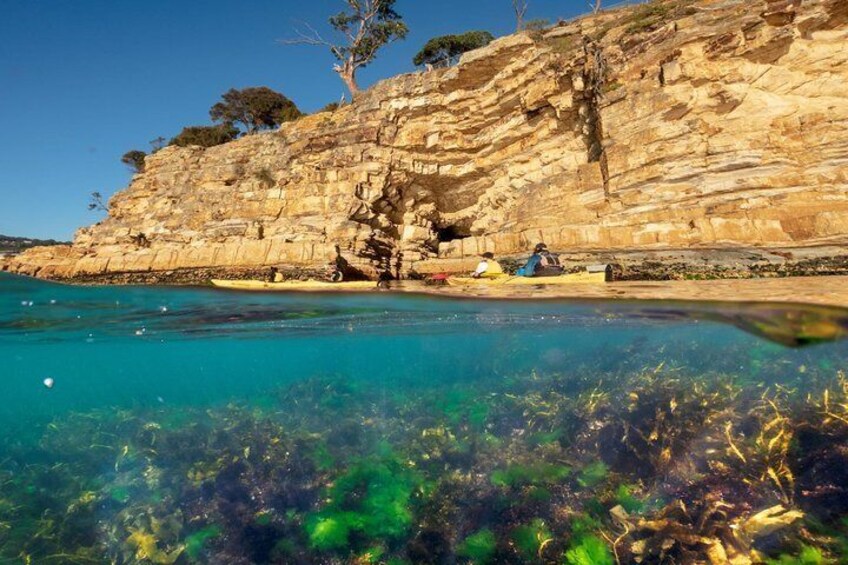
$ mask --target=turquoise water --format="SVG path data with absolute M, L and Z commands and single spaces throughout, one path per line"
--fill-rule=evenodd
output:
M 811 344 L 807 327 L 848 328 L 846 311 L 753 305 L 461 300 L 379 292 L 358 294 L 241 294 L 202 288 L 71 287 L 0 275 L 0 431 L 0 562 L 206 563 L 423 562 L 604 563 L 615 554 L 623 562 L 690 562 L 707 549 L 678 540 L 662 551 L 651 549 L 656 532 L 637 528 L 638 518 L 661 516 L 696 529 L 697 516 L 672 515 L 671 503 L 687 500 L 695 513 L 707 492 L 719 493 L 726 508 L 714 529 L 697 534 L 740 552 L 758 548 L 774 560 L 812 550 L 836 559 L 841 554 L 842 496 L 848 501 L 848 480 L 838 472 L 842 455 L 825 446 L 848 437 L 845 372 L 848 340 Z M 721 530 L 777 503 L 804 514 L 781 529 L 781 534 L 730 542 Z M 815 467 L 807 451 L 834 458 L 830 467 Z M 631 525 L 612 509 L 630 500 Z M 816 483 L 830 488 L 827 498 L 805 495 Z M 815 544 L 801 535 L 801 526 L 822 530 Z

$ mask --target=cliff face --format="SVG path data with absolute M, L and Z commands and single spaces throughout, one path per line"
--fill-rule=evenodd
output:
M 675 0 L 619 10 L 561 25 L 538 36 L 515 34 L 465 56 L 457 68 L 401 76 L 382 82 L 339 111 L 310 116 L 273 132 L 254 135 L 212 149 L 168 147 L 147 159 L 145 172 L 111 200 L 107 220 L 79 231 L 72 246 L 30 250 L 4 265 L 10 271 L 55 278 L 114 273 L 281 265 L 308 268 L 324 265 L 338 253 L 367 273 L 390 264 L 402 272 L 440 269 L 489 249 L 502 256 L 526 252 L 538 239 L 559 250 L 598 250 L 749 246 L 799 247 L 844 241 L 848 228 L 848 0 Z

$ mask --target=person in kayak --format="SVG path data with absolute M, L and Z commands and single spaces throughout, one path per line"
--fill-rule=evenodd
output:
M 278 283 L 283 281 L 284 277 L 279 271 L 277 267 L 271 266 L 269 274 L 267 278 L 267 282 L 274 283 Z
M 486 252 L 481 255 L 481 260 L 475 270 L 470 276 L 474 278 L 495 278 L 503 275 L 504 273 L 502 267 L 494 258 L 494 254 L 490 252 Z
M 376 288 L 382 290 L 386 290 L 390 288 L 390 281 L 394 281 L 394 278 L 389 270 L 390 269 L 385 269 L 379 274 Z
M 328 263 L 327 267 L 326 276 L 329 281 L 334 283 L 343 282 L 345 278 L 345 274 L 349 268 L 349 262 L 342 256 L 340 248 L 337 244 L 335 248 L 336 256 L 334 260 Z
M 534 277 L 558 276 L 563 274 L 564 269 L 560 263 L 558 255 L 551 253 L 548 249 L 545 243 L 540 242 L 535 246 L 533 255 L 529 259 L 525 265 L 516 272 L 517 276 Z

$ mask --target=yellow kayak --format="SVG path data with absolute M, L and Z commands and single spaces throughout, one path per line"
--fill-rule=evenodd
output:
M 234 290 L 274 292 L 297 291 L 357 291 L 377 289 L 378 285 L 377 281 L 352 281 L 332 282 L 317 280 L 290 280 L 279 282 L 269 282 L 257 280 L 232 280 L 212 279 L 211 284 L 216 287 Z M 587 284 L 603 284 L 608 280 L 609 272 L 588 270 L 588 271 L 557 276 L 535 277 L 512 276 L 506 275 L 488 278 L 456 277 L 447 277 L 447 284 L 451 286 L 529 286 L 552 285 Z
M 291 280 L 279 282 L 270 282 L 255 280 L 230 280 L 212 279 L 211 284 L 216 287 L 235 290 L 258 291 L 300 291 L 323 290 L 343 291 L 348 290 L 366 290 L 375 289 L 377 285 L 375 281 L 359 281 L 331 282 L 316 280 Z
M 539 277 L 503 276 L 490 278 L 450 277 L 446 280 L 450 286 L 526 286 L 549 285 L 588 284 L 604 284 L 607 279 L 607 273 L 602 272 L 582 272 L 553 276 Z

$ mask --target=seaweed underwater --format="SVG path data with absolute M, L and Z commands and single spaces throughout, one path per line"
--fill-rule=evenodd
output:
M 231 563 L 562 563 L 573 565 L 643 563 L 836 563 L 848 561 L 848 381 L 838 351 L 810 348 L 806 363 L 789 369 L 769 344 L 749 350 L 724 352 L 728 358 L 748 357 L 751 369 L 741 374 L 705 355 L 703 372 L 671 362 L 656 363 L 657 351 L 644 351 L 634 344 L 627 359 L 614 366 L 564 363 L 561 372 L 543 375 L 536 373 L 388 389 L 380 383 L 324 376 L 298 381 L 253 401 L 206 407 L 101 409 L 57 417 L 36 440 L 5 437 L 0 462 L 0 563 Z

